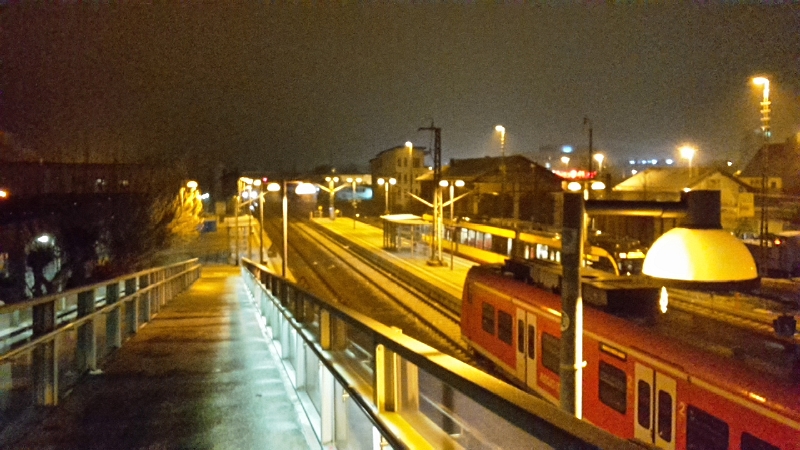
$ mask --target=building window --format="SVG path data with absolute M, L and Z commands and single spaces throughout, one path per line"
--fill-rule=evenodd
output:
M 509 345 L 512 345 L 513 327 L 513 320 L 511 315 L 504 311 L 498 309 L 498 338 L 503 342 Z
M 626 414 L 627 406 L 626 373 L 622 370 L 614 366 L 603 361 L 600 361 L 599 372 L 599 397 L 601 402 L 622 414 Z
M 542 346 L 541 357 L 542 364 L 545 368 L 556 374 L 559 374 L 560 354 L 560 339 L 547 333 L 543 333 L 542 338 Z
M 496 334 L 495 333 L 495 326 L 494 321 L 495 309 L 492 305 L 487 303 L 483 303 L 482 310 L 482 326 L 483 330 L 492 335 Z

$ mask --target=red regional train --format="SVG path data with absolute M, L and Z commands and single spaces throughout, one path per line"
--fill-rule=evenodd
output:
M 718 450 L 739 448 L 745 450 L 800 449 L 800 373 L 796 347 L 755 338 L 746 332 L 708 322 L 669 308 L 665 314 L 659 311 L 659 288 L 652 285 L 639 288 L 635 277 L 609 277 L 582 281 L 584 302 L 598 305 L 584 308 L 583 419 L 622 437 L 664 449 Z M 468 273 L 463 294 L 461 328 L 463 336 L 477 352 L 487 358 L 518 383 L 557 404 L 560 386 L 559 375 L 561 322 L 560 273 L 551 269 L 542 271 L 529 262 L 508 260 L 505 266 L 476 266 Z

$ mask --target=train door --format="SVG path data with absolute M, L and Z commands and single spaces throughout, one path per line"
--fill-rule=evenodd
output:
M 634 420 L 635 429 L 634 437 L 646 443 L 653 444 L 662 449 L 675 450 L 676 420 L 676 384 L 675 380 L 646 366 L 636 363 L 635 374 L 635 413 Z
M 522 309 L 517 309 L 517 365 L 516 367 L 518 380 L 525 380 L 527 387 L 536 388 L 536 322 L 537 316 Z

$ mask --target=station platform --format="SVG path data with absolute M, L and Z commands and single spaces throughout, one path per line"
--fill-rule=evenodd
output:
M 443 249 L 441 261 L 432 263 L 430 246 L 425 243 L 415 243 L 413 250 L 409 243 L 395 250 L 388 250 L 384 248 L 384 238 L 383 229 L 366 223 L 346 218 L 338 218 L 334 221 L 327 218 L 313 218 L 313 222 L 339 235 L 353 243 L 410 272 L 429 283 L 437 286 L 457 298 L 461 298 L 464 284 L 468 270 L 477 263 L 448 253 L 447 249 Z
M 249 301 L 238 266 L 211 265 L 203 267 L 201 278 L 187 291 L 169 302 L 153 320 L 112 355 L 99 370 L 89 375 L 57 407 L 37 412 L 12 439 L 4 438 L 1 447 L 13 449 L 100 449 L 119 448 L 142 449 L 193 448 L 235 449 L 257 448 L 268 449 L 297 449 L 320 448 L 309 424 L 303 420 L 305 416 L 269 340 L 261 330 L 255 309 Z

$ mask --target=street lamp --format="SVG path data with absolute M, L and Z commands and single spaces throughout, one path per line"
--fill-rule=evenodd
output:
M 765 143 L 764 152 L 764 161 L 762 165 L 762 190 L 760 237 L 760 261 L 763 273 L 766 274 L 767 252 L 767 242 L 769 230 L 768 221 L 768 216 L 767 193 L 768 183 L 767 168 L 769 164 L 769 149 L 766 144 L 768 144 L 771 136 L 770 125 L 770 111 L 769 88 L 770 82 L 768 78 L 764 77 L 756 77 L 752 80 L 755 85 L 763 86 L 763 98 L 761 102 L 761 123 L 762 135 Z
M 605 157 L 602 153 L 598 153 L 594 155 L 594 159 L 597 161 L 598 165 L 598 172 L 599 174 L 602 170 L 603 166 L 602 165 Z
M 771 136 L 770 125 L 770 107 L 771 103 L 769 99 L 769 90 L 770 82 L 768 78 L 764 77 L 756 77 L 752 80 L 755 85 L 763 86 L 763 98 L 761 104 L 761 127 L 764 138 L 764 140 L 768 142 Z
M 692 177 L 692 161 L 695 155 L 696 150 L 693 146 L 685 145 L 679 148 L 680 156 L 683 158 L 688 160 L 689 172 L 689 176 Z
M 338 183 L 340 179 L 337 177 L 331 177 L 329 176 L 324 179 L 328 184 L 328 188 L 321 185 L 316 185 L 320 188 L 329 193 L 329 219 L 333 221 L 335 218 L 335 208 L 334 203 L 335 197 L 335 193 L 348 185 L 344 185 L 344 184 L 334 188 L 335 183 Z
M 355 229 L 356 221 L 357 198 L 356 196 L 356 185 L 362 182 L 362 178 L 352 178 L 348 177 L 346 181 L 351 184 L 352 188 L 352 195 L 353 217 L 353 226 Z
M 268 184 L 267 191 L 272 192 L 282 191 L 282 238 L 283 246 L 282 269 L 282 277 L 286 279 L 287 273 L 288 247 L 288 207 L 287 184 L 292 183 L 297 184 L 295 191 L 295 195 L 308 195 L 316 193 L 316 189 L 315 185 L 301 181 L 291 181 L 283 180 L 281 184 L 275 182 Z
M 505 216 L 505 201 L 504 199 L 506 179 L 506 172 L 507 172 L 505 160 L 505 134 L 506 130 L 504 126 L 500 125 L 497 125 L 494 130 L 500 133 L 501 165 L 500 163 L 501 179 L 500 199 L 501 213 L 501 218 Z
M 562 156 L 560 159 L 560 161 L 564 164 L 565 168 L 567 168 L 570 161 L 570 158 L 567 156 Z
M 407 141 L 405 144 L 409 151 L 409 155 L 408 164 L 409 168 L 408 173 L 408 191 L 407 191 L 409 195 L 413 193 L 413 172 L 412 168 L 413 162 L 413 145 L 411 141 Z M 408 209 L 410 203 L 408 195 L 404 199 L 404 203 Z
M 385 178 L 379 178 L 377 181 L 378 185 L 384 186 L 385 194 L 385 215 L 390 215 L 389 200 L 389 186 L 396 184 L 397 179 L 393 178 L 383 179 Z
M 447 203 L 450 207 L 450 220 L 452 221 L 454 217 L 454 202 L 464 196 L 454 199 L 454 187 L 461 187 L 465 186 L 465 182 L 462 180 L 456 180 L 452 182 L 452 183 L 446 180 L 441 180 L 439 184 L 442 187 L 449 187 L 450 199 Z

